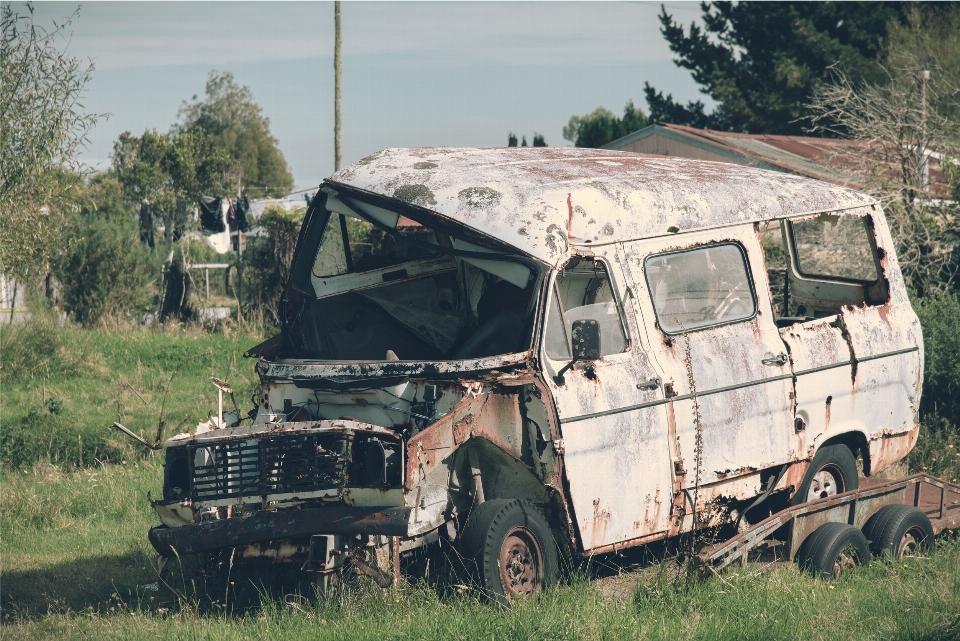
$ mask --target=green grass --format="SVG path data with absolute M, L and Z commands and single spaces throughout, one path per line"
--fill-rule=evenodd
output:
M 145 587 L 157 581 L 147 530 L 158 523 L 146 496 L 161 494 L 162 457 L 144 454 L 105 427 L 120 415 L 122 422 L 152 440 L 164 392 L 172 374 L 187 357 L 212 352 L 185 364 L 170 387 L 164 413 L 170 436 L 182 420 L 187 430 L 217 406 L 209 375 L 233 381 L 244 410 L 256 382 L 251 361 L 239 357 L 260 338 L 206 333 L 188 329 L 114 331 L 65 329 L 40 325 L 31 328 L 0 328 L 0 354 L 3 406 L 0 413 L 0 637 L 14 639 L 168 638 L 173 639 L 762 639 L 960 639 L 960 536 L 941 537 L 937 550 L 927 558 L 875 562 L 832 583 L 814 579 L 791 566 L 735 568 L 701 583 L 682 585 L 671 579 L 676 567 L 672 561 L 655 562 L 618 576 L 589 581 L 598 559 L 538 599 L 505 611 L 488 606 L 471 590 L 437 586 L 411 575 L 400 589 L 381 590 L 365 579 L 353 581 L 334 595 L 322 599 L 296 569 L 227 564 L 222 557 L 190 558 L 174 564 L 167 582 L 155 591 Z M 956 473 L 958 441 L 948 430 L 934 427 L 923 434 L 910 466 L 938 473 Z M 598 560 L 608 566 L 623 561 L 609 558 Z
M 5 466 L 25 470 L 42 460 L 68 469 L 88 467 L 99 462 L 130 460 L 144 449 L 133 447 L 127 436 L 106 429 L 116 420 L 151 441 L 155 439 L 162 406 L 166 437 L 193 428 L 217 407 L 216 389 L 209 381 L 211 375 L 231 381 L 243 413 L 251 407 L 250 397 L 257 384 L 252 361 L 242 359 L 243 352 L 263 339 L 257 336 L 214 334 L 179 325 L 163 330 L 86 330 L 58 327 L 47 321 L 16 327 L 0 327 L 0 390 L 3 400 L 0 409 L 0 456 Z
M 297 574 L 237 565 L 230 572 L 213 558 L 175 564 L 167 585 L 155 592 L 143 587 L 157 580 L 145 531 L 157 522 L 146 500 L 146 491 L 159 492 L 162 468 L 158 458 L 66 473 L 52 466 L 3 474 L 0 528 L 3 544 L 0 608 L 3 614 L 2 637 L 13 639 L 157 638 L 194 639 L 726 639 L 960 639 L 960 537 L 942 537 L 936 551 L 927 558 L 877 561 L 832 583 L 815 579 L 788 565 L 766 570 L 752 564 L 685 587 L 671 581 L 671 560 L 620 577 L 590 582 L 583 571 L 539 599 L 505 612 L 484 604 L 472 591 L 438 590 L 415 578 L 401 589 L 380 590 L 365 580 L 353 582 L 335 596 L 322 599 Z M 225 615 L 223 605 L 228 580 L 233 582 Z M 614 595 L 604 588 L 611 579 L 621 585 Z

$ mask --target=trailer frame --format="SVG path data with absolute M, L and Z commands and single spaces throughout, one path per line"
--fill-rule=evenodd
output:
M 705 566 L 719 570 L 739 560 L 746 562 L 749 553 L 761 545 L 776 532 L 786 527 L 787 551 L 789 560 L 794 560 L 804 540 L 826 522 L 839 522 L 862 528 L 872 515 L 885 505 L 898 504 L 913 505 L 929 517 L 935 536 L 946 530 L 960 527 L 960 485 L 923 473 L 919 473 L 900 479 L 892 480 L 860 478 L 861 488 L 833 496 L 789 507 L 767 518 L 699 555 L 699 559 Z

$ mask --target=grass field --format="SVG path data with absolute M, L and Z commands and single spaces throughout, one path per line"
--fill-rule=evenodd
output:
M 416 579 L 399 589 L 380 590 L 364 580 L 348 583 L 348 589 L 325 600 L 317 598 L 309 583 L 297 582 L 297 573 L 279 573 L 237 565 L 228 575 L 227 568 L 187 561 L 174 567 L 166 585 L 155 591 L 143 587 L 157 581 L 145 532 L 156 521 L 146 501 L 146 491 L 158 492 L 162 469 L 158 459 L 68 473 L 43 465 L 25 473 L 5 472 L 2 481 L 2 636 L 9 639 L 137 638 L 206 639 L 786 639 L 960 639 L 960 538 L 942 538 L 931 557 L 877 562 L 831 583 L 815 579 L 788 565 L 766 570 L 753 564 L 685 587 L 670 580 L 674 564 L 669 560 L 592 582 L 587 580 L 591 567 L 576 570 L 572 579 L 538 599 L 504 612 L 483 604 L 472 591 L 438 590 Z M 616 558 L 599 560 L 608 567 Z
M 365 579 L 352 581 L 336 593 L 322 599 L 298 572 L 223 563 L 220 558 L 190 559 L 175 564 L 166 584 L 158 584 L 146 531 L 158 522 L 146 498 L 161 493 L 162 458 L 142 454 L 104 427 L 117 419 L 152 440 L 163 396 L 174 370 L 194 354 L 210 354 L 185 362 L 171 385 L 164 410 L 170 436 L 181 421 L 189 429 L 217 404 L 209 376 L 227 377 L 237 387 L 243 410 L 255 383 L 251 362 L 239 356 L 260 337 L 209 334 L 193 330 L 136 331 L 40 330 L 0 330 L 3 363 L 2 460 L 0 471 L 0 635 L 5 639 L 162 638 L 179 639 L 761 639 L 960 639 L 960 536 L 941 537 L 936 551 L 926 558 L 879 561 L 830 583 L 812 578 L 789 565 L 737 567 L 701 583 L 676 582 L 674 561 L 607 556 L 579 565 L 561 585 L 539 598 L 504 612 L 484 604 L 475 591 L 410 575 L 402 588 L 381 590 Z M 956 443 L 923 442 L 911 466 L 957 474 Z
M 242 359 L 242 353 L 262 340 L 261 336 L 216 334 L 179 325 L 162 330 L 86 330 L 58 327 L 49 320 L 24 326 L 0 327 L 0 357 L 3 401 L 0 410 L 0 453 L 4 466 L 27 470 L 40 460 L 68 469 L 132 459 L 139 451 L 126 436 L 106 429 L 117 420 L 150 441 L 155 440 L 162 407 L 166 437 L 191 428 L 217 409 L 217 390 L 208 380 L 212 376 L 231 381 L 243 413 L 251 407 L 250 396 L 257 383 L 252 360 Z

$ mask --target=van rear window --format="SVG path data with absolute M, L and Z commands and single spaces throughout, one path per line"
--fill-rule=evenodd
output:
M 650 256 L 645 260 L 644 269 L 650 293 L 661 330 L 669 334 L 748 319 L 756 314 L 756 305 L 749 273 L 743 251 L 738 244 L 727 243 L 699 247 L 685 251 Z
M 852 216 L 822 215 L 812 219 L 791 222 L 790 226 L 796 250 L 799 270 L 802 275 L 871 283 L 876 282 L 878 275 L 871 240 L 864 218 Z

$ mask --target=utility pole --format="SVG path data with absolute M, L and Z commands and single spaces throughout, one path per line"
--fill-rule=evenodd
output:
M 921 88 L 920 137 L 917 144 L 918 165 L 917 170 L 918 185 L 921 190 L 925 190 L 929 183 L 928 151 L 927 153 L 928 142 L 926 138 L 926 86 L 927 82 L 930 78 L 930 70 L 924 70 L 920 72 Z
M 335 83 L 335 123 L 334 130 L 335 172 L 340 169 L 342 161 L 341 132 L 342 119 L 341 110 L 341 77 L 342 73 L 341 54 L 341 4 L 340 0 L 335 0 L 334 4 L 335 12 L 335 40 L 334 61 Z
M 926 86 L 927 82 L 930 78 L 930 70 L 923 70 L 920 75 L 921 77 L 921 135 L 925 138 L 926 101 Z

